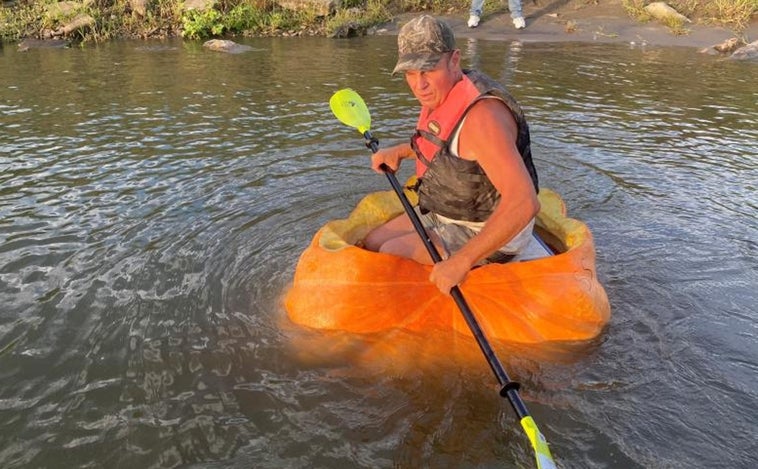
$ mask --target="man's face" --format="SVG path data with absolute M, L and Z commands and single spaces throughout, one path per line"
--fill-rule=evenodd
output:
M 421 71 L 417 70 L 405 71 L 405 78 L 413 94 L 417 98 L 421 105 L 433 109 L 437 108 L 444 100 L 449 92 L 460 78 L 460 73 L 459 62 L 460 54 L 458 50 L 444 54 L 433 69 Z

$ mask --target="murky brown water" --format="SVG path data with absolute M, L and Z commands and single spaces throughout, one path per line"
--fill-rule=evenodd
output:
M 533 467 L 531 450 L 483 359 L 477 363 L 474 342 L 456 340 L 456 357 L 432 357 L 404 367 L 388 359 L 404 344 L 424 342 L 403 332 L 367 337 L 308 333 L 286 323 L 281 302 L 300 253 L 318 227 L 328 220 L 345 216 L 365 192 L 388 189 L 385 179 L 370 171 L 360 135 L 334 121 L 327 104 L 333 90 L 348 86 L 360 91 L 371 109 L 375 135 L 386 144 L 404 137 L 415 119 L 415 106 L 401 79 L 388 79 L 394 56 L 394 37 L 355 39 L 252 39 L 253 52 L 229 56 L 178 42 L 119 42 L 86 49 L 16 51 L 7 45 L 0 52 L 0 463 L 4 467 L 478 467 Z M 724 62 L 681 48 L 635 48 L 607 45 L 461 41 L 465 60 L 503 81 L 522 102 L 529 117 L 542 184 L 562 193 L 572 215 L 589 223 L 598 247 L 598 271 L 612 302 L 613 321 L 597 344 L 559 360 L 542 360 L 532 351 L 502 346 L 498 349 L 509 373 L 524 384 L 523 394 L 562 468 L 755 467 L 758 463 L 757 263 L 758 99 L 754 64 Z

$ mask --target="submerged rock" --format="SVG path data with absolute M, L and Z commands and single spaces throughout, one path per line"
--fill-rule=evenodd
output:
M 338 38 L 344 38 L 357 37 L 365 35 L 365 28 L 358 23 L 353 21 L 339 25 L 331 35 L 331 37 Z
M 730 57 L 730 59 L 737 60 L 758 60 L 758 40 L 744 46 L 736 50 Z
M 70 42 L 62 39 L 54 39 L 48 40 L 32 38 L 24 38 L 18 45 L 18 50 L 23 52 L 24 51 L 28 51 L 29 49 L 52 48 L 66 48 L 70 46 Z
M 230 53 L 240 53 L 252 50 L 252 47 L 244 45 L 242 45 L 230 40 L 211 39 L 207 41 L 203 44 L 203 47 L 211 50 Z
M 729 39 L 728 39 L 721 43 L 705 48 L 701 49 L 700 52 L 712 55 L 723 54 L 729 54 L 735 51 L 739 47 L 746 43 L 742 40 L 734 37 Z

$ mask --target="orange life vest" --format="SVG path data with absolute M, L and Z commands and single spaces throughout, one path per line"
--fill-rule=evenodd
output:
M 429 165 L 445 142 L 447 142 L 453 130 L 457 128 L 465 113 L 475 100 L 481 96 L 481 92 L 466 75 L 451 89 L 442 105 L 433 110 L 422 107 L 416 127 L 417 135 L 424 138 L 415 138 L 417 149 L 416 172 L 418 178 L 423 176 Z

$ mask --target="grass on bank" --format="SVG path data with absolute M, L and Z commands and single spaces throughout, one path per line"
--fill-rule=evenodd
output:
M 141 38 L 182 36 L 191 39 L 206 39 L 212 37 L 235 36 L 306 35 L 341 36 L 360 35 L 373 26 L 385 23 L 397 14 L 414 11 L 427 11 L 436 14 L 466 14 L 470 4 L 470 0 L 343 0 L 332 14 L 324 15 L 316 7 L 297 11 L 284 8 L 275 0 L 216 0 L 213 8 L 203 11 L 185 9 L 183 0 L 144 0 L 144 14 L 128 0 L 81 0 L 77 3 L 54 0 L 4 0 L 0 9 L 0 41 L 16 41 L 27 37 L 42 38 L 55 36 L 60 27 L 70 21 L 77 15 L 89 15 L 94 21 L 92 26 L 75 32 L 70 39 L 86 42 L 98 42 L 118 37 Z M 667 3 L 692 20 L 703 23 L 723 25 L 741 32 L 758 13 L 758 0 L 669 0 Z M 651 1 L 645 0 L 621 0 L 629 16 L 640 21 L 651 20 L 643 8 Z M 485 0 L 486 11 L 504 10 L 504 0 Z M 686 25 L 673 22 L 668 27 L 676 34 L 686 34 Z M 605 0 L 571 0 L 578 6 L 598 5 Z
M 730 28 L 738 32 L 743 31 L 758 14 L 758 0 L 669 0 L 665 2 L 680 13 L 694 22 L 709 25 L 718 25 Z M 645 11 L 644 7 L 653 2 L 644 0 L 622 0 L 623 5 L 629 16 L 641 22 L 647 22 L 653 18 Z M 683 20 L 670 17 L 665 23 L 672 33 L 681 35 L 688 33 L 687 26 Z

